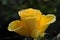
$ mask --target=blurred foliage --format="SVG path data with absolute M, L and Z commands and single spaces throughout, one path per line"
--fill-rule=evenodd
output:
M 59 4 L 59 0 L 2 0 L 0 1 L 2 5 L 11 7 L 12 9 L 17 10 L 18 10 L 31 7 L 39 9 L 45 13 L 55 13 L 56 9 L 55 9 L 57 4 Z

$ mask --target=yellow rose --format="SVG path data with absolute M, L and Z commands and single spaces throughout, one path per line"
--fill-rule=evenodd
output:
M 48 28 L 49 24 L 50 24 L 56 21 L 56 16 L 52 14 L 43 15 L 40 10 L 29 8 L 30 9 L 25 9 L 18 12 L 19 16 L 21 17 L 21 21 L 19 20 L 12 21 L 9 25 L 8 28 L 9 31 L 13 31 L 21 35 L 29 37 L 29 36 L 33 38 L 38 38 L 36 37 L 41 36 L 46 32 L 44 31 Z

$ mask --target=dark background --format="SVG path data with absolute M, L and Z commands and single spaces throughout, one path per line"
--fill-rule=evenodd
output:
M 24 40 L 25 37 L 17 34 L 18 33 L 8 31 L 7 28 L 9 23 L 14 20 L 19 19 L 20 19 L 18 15 L 18 11 L 22 9 L 32 8 L 41 10 L 43 14 L 52 14 L 56 15 L 57 19 L 56 17 L 56 22 L 50 25 L 46 31 L 47 35 L 46 34 L 47 38 L 46 36 L 47 39 L 50 38 L 56 37 L 60 32 L 60 0 L 0 0 L 0 40 L 9 40 L 13 39 L 20 40 Z

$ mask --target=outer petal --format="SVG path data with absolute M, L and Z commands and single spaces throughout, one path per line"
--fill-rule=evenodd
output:
M 10 31 L 14 31 L 18 28 L 21 28 L 22 26 L 22 22 L 20 20 L 16 20 L 14 21 L 13 21 L 9 24 L 8 29 Z
M 40 23 L 40 28 L 39 26 L 40 30 L 39 28 L 41 34 L 45 32 L 45 31 L 51 23 L 55 22 L 56 20 L 56 16 L 52 14 L 47 14 L 49 15 L 43 15 Z
M 19 34 L 24 36 L 28 36 L 28 34 L 27 30 L 28 32 L 27 27 L 23 22 L 19 20 L 14 20 L 16 21 L 13 21 L 9 24 L 8 29 L 9 31 L 13 31 Z
M 56 21 L 56 16 L 52 14 L 47 14 L 49 15 L 43 15 L 41 21 L 41 25 L 40 23 L 41 26 L 44 25 L 52 23 Z

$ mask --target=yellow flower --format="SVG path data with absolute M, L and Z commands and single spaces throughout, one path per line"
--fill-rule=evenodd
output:
M 12 21 L 9 25 L 8 28 L 9 31 L 13 31 L 21 35 L 29 37 L 29 36 L 33 38 L 38 38 L 36 37 L 44 35 L 46 29 L 48 28 L 49 24 L 50 24 L 56 21 L 56 16 L 52 14 L 43 15 L 40 10 L 29 8 L 30 9 L 25 9 L 18 12 L 19 16 L 21 17 L 21 21 L 19 20 Z

